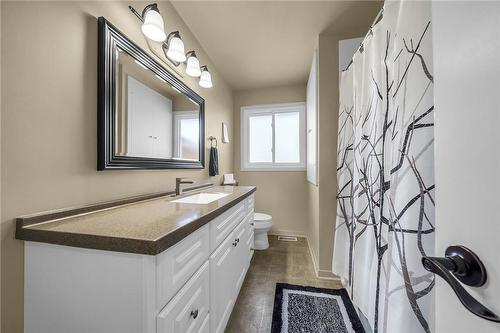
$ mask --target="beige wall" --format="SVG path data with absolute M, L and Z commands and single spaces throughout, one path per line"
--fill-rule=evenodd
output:
M 311 188 L 310 204 L 312 217 L 308 232 L 313 254 L 317 256 L 317 260 L 319 275 L 325 277 L 333 277 L 331 272 L 336 218 L 336 198 L 337 188 L 336 169 L 339 96 L 339 50 L 338 46 L 339 40 L 363 36 L 368 28 L 362 27 L 348 29 L 344 32 L 339 30 L 338 34 L 323 33 L 318 36 L 318 99 L 319 171 L 319 185 L 316 192 Z M 315 208 L 318 205 L 318 218 L 314 219 Z
M 2 7 L 0 3 L 0 78 L 2 73 L 1 58 L 2 60 L 1 53 L 2 27 L 1 28 Z M 1 148 L 1 131 L 2 99 L 2 83 L 0 79 L 0 146 Z M 1 246 L 1 238 L 2 234 L 1 229 L 2 229 L 0 224 L 0 277 L 2 272 L 1 265 L 1 253 L 2 255 Z M 2 185 L 1 170 L 2 160 L 1 155 L 2 157 L 1 150 L 0 151 L 0 190 Z M 1 217 L 2 209 L 2 198 L 1 189 L 0 191 L 0 215 Z M 1 314 L 1 310 L 0 313 L 0 332 L 1 330 Z M 2 295 L 1 288 L 0 289 L 0 300 Z M 1 307 L 1 301 L 0 303 L 0 309 Z
M 336 194 L 337 190 L 336 173 L 337 124 L 339 103 L 338 66 L 338 39 L 328 36 L 320 35 L 319 40 L 318 83 L 319 91 L 318 107 L 319 113 L 319 163 L 319 231 L 318 229 L 319 255 L 318 262 L 320 271 L 330 272 L 333 249 L 334 229 L 336 218 Z
M 2 333 L 23 332 L 23 242 L 14 239 L 14 220 L 16 216 L 64 207 L 81 205 L 174 188 L 174 177 L 183 176 L 205 181 L 209 178 L 207 169 L 200 171 L 172 171 L 164 170 L 142 171 L 96 171 L 96 146 L 97 16 L 104 16 L 143 48 L 147 48 L 138 20 L 128 9 L 128 3 L 110 2 L 2 2 L 2 36 L 1 55 L 2 107 L 1 142 L 2 155 L 1 214 L 1 297 Z M 206 136 L 220 136 L 222 122 L 226 122 L 233 131 L 233 107 L 231 90 L 216 71 L 191 33 L 168 2 L 160 2 L 159 7 L 166 20 L 166 31 L 179 29 L 188 49 L 195 48 L 202 63 L 208 63 L 213 75 L 214 88 L 207 90 L 198 87 L 196 80 L 188 78 L 183 80 L 206 99 Z M 229 144 L 220 145 L 220 174 L 233 171 L 233 141 Z M 145 3 L 135 2 L 134 6 L 140 11 Z
M 235 176 L 241 185 L 257 185 L 256 202 L 256 211 L 271 214 L 273 218 L 273 225 L 272 232 L 277 233 L 296 235 L 307 235 L 308 203 L 308 185 L 305 171 L 285 172 L 255 172 L 241 171 L 240 138 L 240 108 L 244 106 L 279 103 L 298 102 L 304 102 L 306 93 L 305 84 L 299 85 L 240 91 L 234 93 L 234 126 L 238 127 L 234 131 L 234 164 Z

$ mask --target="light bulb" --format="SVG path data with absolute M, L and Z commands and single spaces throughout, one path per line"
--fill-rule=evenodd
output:
M 194 51 L 188 52 L 188 54 L 186 68 L 186 74 L 193 77 L 199 77 L 201 74 L 200 64 L 198 60 Z
M 199 85 L 204 88 L 209 88 L 213 87 L 210 71 L 209 73 L 207 66 L 202 66 L 202 70 L 200 78 Z
M 164 22 L 155 4 L 154 6 L 149 6 L 145 8 L 145 13 L 143 13 L 143 17 L 144 21 L 141 29 L 145 36 L 154 41 L 158 42 L 162 42 L 166 40 L 166 35 L 164 31 Z
M 170 59 L 177 62 L 182 62 L 186 61 L 186 57 L 184 49 L 184 44 L 178 32 L 175 32 L 168 42 L 168 49 L 166 53 L 166 56 Z

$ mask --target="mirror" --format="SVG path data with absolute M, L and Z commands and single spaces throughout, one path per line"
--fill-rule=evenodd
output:
M 98 169 L 161 168 L 204 168 L 204 100 L 121 33 L 103 18 L 99 18 L 99 130 Z
M 199 105 L 183 94 L 164 80 L 121 49 L 117 49 L 116 106 L 116 137 L 115 154 L 121 156 L 128 156 L 169 159 L 199 160 Z

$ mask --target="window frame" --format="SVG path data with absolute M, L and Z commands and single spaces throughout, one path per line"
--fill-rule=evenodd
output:
M 262 105 L 244 106 L 240 108 L 241 144 L 241 163 L 240 167 L 241 171 L 306 171 L 306 102 L 297 102 L 292 103 L 270 104 Z M 287 113 L 290 112 L 299 112 L 299 138 L 300 162 L 296 163 L 275 163 L 275 115 L 279 113 Z M 251 163 L 249 160 L 250 149 L 249 134 L 249 118 L 253 115 L 267 115 L 272 115 L 272 156 L 273 162 L 257 163 Z

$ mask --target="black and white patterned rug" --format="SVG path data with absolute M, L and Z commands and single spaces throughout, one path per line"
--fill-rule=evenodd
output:
M 329 289 L 299 286 L 281 283 L 277 283 L 276 288 L 273 313 L 273 319 L 271 333 L 363 333 L 365 332 L 354 307 L 345 289 Z

